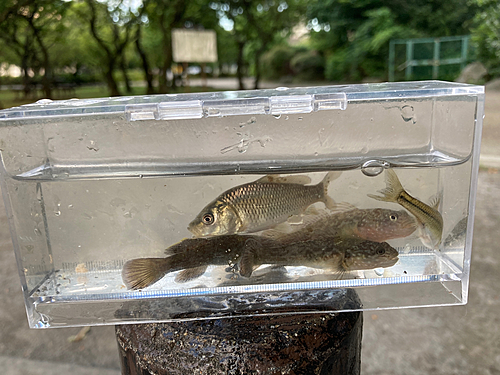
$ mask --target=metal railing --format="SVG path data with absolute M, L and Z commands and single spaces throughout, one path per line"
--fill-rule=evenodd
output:
M 390 41 L 389 52 L 389 81 L 395 81 L 395 70 L 401 71 L 405 69 L 405 80 L 411 80 L 413 75 L 413 68 L 420 66 L 432 66 L 432 79 L 437 79 L 439 75 L 439 68 L 443 65 L 459 64 L 461 70 L 466 66 L 469 46 L 470 35 L 458 36 L 434 38 L 395 39 Z M 441 54 L 442 44 L 451 42 L 460 42 L 460 57 L 446 58 L 441 58 Z M 414 58 L 415 50 L 415 46 L 419 44 L 429 44 L 433 42 L 433 54 L 432 59 L 418 59 Z M 395 53 L 396 45 L 406 44 L 406 55 L 405 62 L 396 67 L 395 59 Z

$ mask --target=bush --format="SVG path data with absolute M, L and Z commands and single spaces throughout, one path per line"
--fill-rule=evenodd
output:
M 345 81 L 347 76 L 349 76 L 349 70 L 350 70 L 348 58 L 348 54 L 346 49 L 339 49 L 329 56 L 326 63 L 325 68 L 325 78 L 330 81 Z
M 295 75 L 298 80 L 307 81 L 311 81 L 320 80 L 324 79 L 324 60 L 322 56 L 316 51 L 307 51 L 296 54 L 291 60 L 290 65 Z
M 296 51 L 295 49 L 289 46 L 285 45 L 277 45 L 262 55 L 261 61 L 262 67 L 262 74 L 263 78 L 268 79 L 274 80 L 279 79 L 282 77 L 289 76 L 293 74 L 290 64 L 291 59 L 295 55 Z

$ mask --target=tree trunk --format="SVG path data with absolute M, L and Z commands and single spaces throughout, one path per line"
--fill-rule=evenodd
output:
M 22 81 L 23 85 L 23 90 L 24 98 L 27 98 L 29 96 L 31 89 L 31 80 L 28 73 L 29 66 L 28 61 L 30 53 L 28 38 L 27 38 L 21 62 Z
M 255 74 L 254 89 L 258 89 L 260 81 L 261 75 L 260 63 L 260 59 L 265 49 L 265 45 L 256 51 L 255 58 Z
M 114 60 L 108 57 L 108 65 L 107 69 L 105 73 L 105 79 L 109 90 L 110 96 L 119 96 L 121 95 L 117 84 L 115 79 L 113 75 L 114 67 Z
M 243 53 L 245 42 L 239 41 L 238 42 L 238 47 L 237 68 L 237 75 L 239 86 L 239 90 L 243 90 L 245 89 L 244 85 L 243 78 L 244 60 Z
M 171 45 L 171 28 L 165 25 L 165 24 L 163 15 L 160 20 L 160 25 L 163 37 L 162 41 L 163 57 L 163 63 L 160 67 L 159 72 L 159 93 L 168 93 L 168 89 L 167 72 L 171 65 L 172 58 Z
M 144 75 L 147 85 L 147 89 L 146 94 L 154 94 L 153 78 L 147 58 L 147 57 L 142 47 L 141 42 L 141 26 L 139 25 L 137 29 L 136 38 L 135 42 L 136 48 L 141 59 Z
M 125 57 L 123 55 L 122 58 L 120 60 L 120 69 L 122 72 L 124 79 L 126 90 L 127 93 L 132 93 L 132 89 L 131 87 L 130 80 L 127 73 L 125 61 Z
M 33 18 L 27 18 L 36 40 L 42 52 L 43 60 L 42 64 L 44 71 L 42 78 L 42 84 L 45 95 L 45 98 L 51 99 L 52 95 L 52 86 L 51 71 L 51 67 L 48 50 L 43 41 L 40 35 L 39 31 L 35 26 L 33 22 Z

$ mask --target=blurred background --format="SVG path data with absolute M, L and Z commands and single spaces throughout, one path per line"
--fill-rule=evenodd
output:
M 465 306 L 365 312 L 361 374 L 459 374 L 500 375 L 500 232 L 500 172 L 500 50 L 500 3 L 496 0 L 254 0 L 0 0 L 0 109 L 33 102 L 43 98 L 59 99 L 245 89 L 369 82 L 434 79 L 486 84 L 486 116 L 484 121 L 476 212 L 469 304 Z M 41 330 L 29 330 L 5 211 L 0 202 L 0 373 L 10 375 L 27 374 L 90 374 L 117 375 L 121 372 L 113 326 Z
M 0 109 L 42 98 L 55 99 L 179 92 L 218 89 L 249 89 L 281 85 L 298 85 L 436 79 L 483 83 L 500 74 L 499 29 L 500 9 L 496 0 L 419 0 L 410 2 L 401 0 L 186 0 L 2 0 L 0 7 Z M 184 58 L 175 49 L 172 30 L 211 31 L 216 35 L 209 43 L 214 52 L 209 59 Z M 460 76 L 468 65 L 467 74 Z M 205 38 L 203 33 L 194 39 Z

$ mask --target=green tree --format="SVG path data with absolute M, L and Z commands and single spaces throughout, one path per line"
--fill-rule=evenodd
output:
M 91 36 L 99 48 L 103 52 L 98 55 L 101 59 L 101 63 L 103 67 L 103 74 L 111 96 L 121 95 L 113 72 L 118 69 L 125 70 L 124 55 L 126 47 L 131 41 L 132 29 L 136 21 L 131 12 L 130 8 L 124 5 L 123 1 L 103 3 L 93 0 L 84 0 L 84 6 L 80 6 L 76 11 L 82 21 L 88 28 Z
M 474 23 L 472 33 L 472 39 L 476 46 L 478 58 L 488 69 L 489 75 L 496 76 L 500 76 L 500 3 L 492 0 L 476 0 L 476 5 L 480 8 L 474 19 Z
M 69 3 L 62 1 L 32 0 L 21 2 L 22 6 L 16 6 L 12 3 L 0 9 L 0 16 L 2 20 L 0 24 L 0 38 L 4 45 L 1 54 L 4 59 L 21 67 L 25 89 L 25 94 L 29 93 L 31 85 L 30 72 L 41 78 L 41 80 L 46 98 L 52 98 L 53 72 L 53 63 L 50 51 L 53 47 L 62 40 L 64 33 L 64 25 L 60 22 L 69 7 Z
M 258 88 L 261 76 L 261 58 L 264 52 L 270 49 L 276 40 L 282 40 L 284 36 L 290 33 L 293 26 L 297 24 L 301 18 L 305 9 L 303 1 L 299 0 L 242 0 L 227 0 L 211 4 L 217 12 L 218 16 L 232 21 L 233 25 L 232 33 L 238 47 L 238 77 L 241 90 L 243 86 L 243 69 L 245 65 L 253 64 L 255 75 L 254 88 Z M 245 48 L 249 49 L 245 59 Z
M 215 13 L 209 6 L 209 1 L 205 0 L 193 0 L 189 1 L 179 0 L 148 0 L 144 2 L 144 14 L 147 18 L 147 25 L 144 30 L 143 37 L 144 48 L 148 53 L 153 65 L 158 68 L 159 93 L 167 93 L 169 89 L 169 83 L 167 79 L 167 73 L 171 67 L 173 62 L 172 47 L 172 30 L 175 28 L 199 28 L 212 29 L 216 27 L 217 23 L 217 19 Z M 171 82 L 174 86 L 175 81 Z
M 390 0 L 317 0 L 310 3 L 307 10 L 308 25 L 312 30 L 313 46 L 324 54 L 327 58 L 326 76 L 330 79 L 339 79 L 358 80 L 366 76 L 374 74 L 380 76 L 385 74 L 387 57 L 388 44 L 391 38 L 428 37 L 436 37 L 468 34 L 475 7 L 466 0 L 458 0 L 451 2 L 447 0 L 418 0 L 414 1 Z

